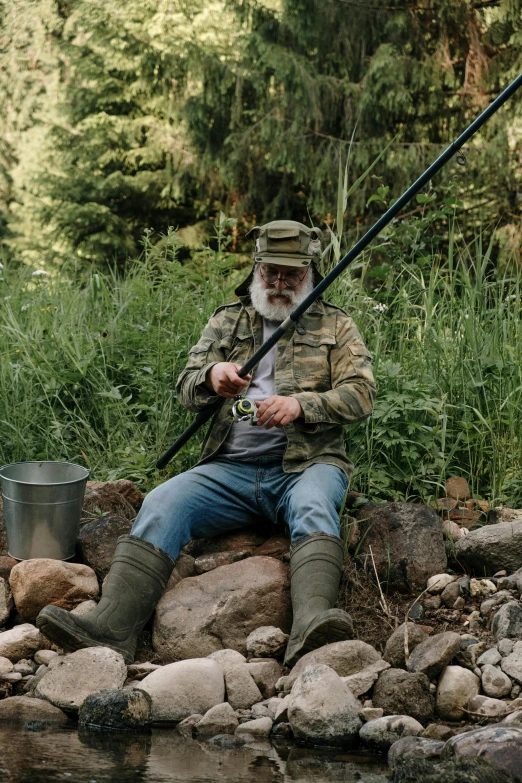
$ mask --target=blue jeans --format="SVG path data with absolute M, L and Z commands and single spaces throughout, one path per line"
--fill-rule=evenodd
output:
M 339 536 L 339 512 L 348 484 L 347 477 L 341 469 L 333 465 L 316 464 L 299 473 L 284 473 L 280 458 L 261 457 L 251 461 L 236 461 L 219 457 L 170 479 L 147 494 L 130 534 L 153 544 L 176 559 L 182 547 L 195 538 L 206 538 L 245 527 L 259 520 L 266 520 L 278 524 L 287 524 L 292 542 L 312 533 L 321 532 Z

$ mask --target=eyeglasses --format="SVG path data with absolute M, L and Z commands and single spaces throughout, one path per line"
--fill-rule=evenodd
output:
M 261 276 L 266 283 L 270 285 L 275 285 L 281 279 L 287 287 L 292 288 L 296 287 L 305 277 L 307 270 L 301 275 L 296 272 L 290 272 L 284 275 L 282 275 L 272 267 L 267 267 L 263 265 L 259 265 L 259 271 Z

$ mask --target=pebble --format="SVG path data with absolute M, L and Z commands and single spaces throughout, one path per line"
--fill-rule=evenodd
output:
M 482 669 L 481 680 L 483 690 L 486 695 L 498 699 L 500 699 L 509 695 L 512 688 L 512 683 L 510 678 L 499 668 L 490 664 L 485 664 Z
M 514 640 L 507 638 L 503 638 L 497 643 L 497 648 L 503 658 L 513 652 L 514 645 Z
M 365 723 L 362 727 L 359 733 L 360 738 L 362 742 L 373 750 L 382 751 L 386 751 L 398 740 L 406 736 L 419 736 L 424 729 L 420 723 L 409 716 L 405 715 L 390 715 Z
M 43 649 L 38 651 L 34 654 L 33 658 L 36 663 L 40 665 L 49 665 L 52 659 L 58 657 L 58 653 L 53 650 L 47 650 Z
M 269 737 L 272 727 L 272 720 L 267 717 L 249 721 L 238 726 L 234 731 L 235 736 L 250 735 L 257 737 Z
M 516 638 L 522 633 L 522 609 L 517 601 L 508 601 L 494 615 L 491 627 L 493 635 L 498 639 L 502 639 L 506 637 L 511 638 Z
M 447 666 L 438 682 L 436 698 L 436 705 L 439 716 L 446 720 L 461 720 L 465 715 L 464 711 L 467 707 L 469 701 L 479 693 L 480 679 L 472 672 L 462 666 Z
M 451 583 L 455 581 L 457 577 L 444 573 L 430 577 L 427 581 L 427 591 L 433 594 L 442 593 L 445 588 Z
M 483 666 L 487 664 L 495 666 L 501 661 L 502 657 L 500 653 L 496 647 L 492 647 L 481 655 L 477 660 L 477 664 L 480 666 Z

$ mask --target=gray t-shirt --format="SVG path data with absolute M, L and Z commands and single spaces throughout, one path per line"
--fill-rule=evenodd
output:
M 252 426 L 247 422 L 232 423 L 228 436 L 220 450 L 220 456 L 240 460 L 248 460 L 255 459 L 261 456 L 278 456 L 282 458 L 287 444 L 287 436 L 284 428 L 272 428 L 268 430 L 257 425 Z M 277 355 L 277 343 L 260 361 L 247 393 L 248 398 L 254 400 L 263 400 L 275 394 L 275 366 Z M 267 340 L 281 323 L 263 318 L 263 341 Z

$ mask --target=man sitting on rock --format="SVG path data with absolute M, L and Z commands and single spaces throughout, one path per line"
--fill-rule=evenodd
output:
M 253 269 L 236 291 L 238 301 L 217 309 L 204 330 L 177 382 L 177 394 L 183 406 L 197 412 L 220 397 L 227 399 L 214 418 L 202 448 L 201 460 L 195 467 L 168 480 L 148 494 L 129 536 L 120 537 L 98 607 L 81 617 L 54 606 L 44 607 L 36 623 L 47 637 L 66 650 L 102 645 L 118 650 L 128 663 L 134 660 L 137 637 L 150 616 L 165 587 L 181 548 L 194 538 L 206 538 L 263 520 L 288 526 L 291 539 L 291 588 L 293 623 L 284 663 L 292 666 L 304 653 L 330 642 L 352 638 L 351 616 L 335 606 L 343 563 L 343 543 L 340 537 L 339 514 L 352 468 L 344 450 L 343 427 L 371 414 L 375 389 L 370 356 L 355 325 L 344 311 L 319 298 L 259 364 L 250 377 L 239 378 L 238 369 L 321 280 L 315 261 L 320 258 L 321 230 L 281 219 L 253 229 L 256 239 Z M 235 398 L 247 395 L 256 402 L 257 423 L 233 422 L 230 412 Z

